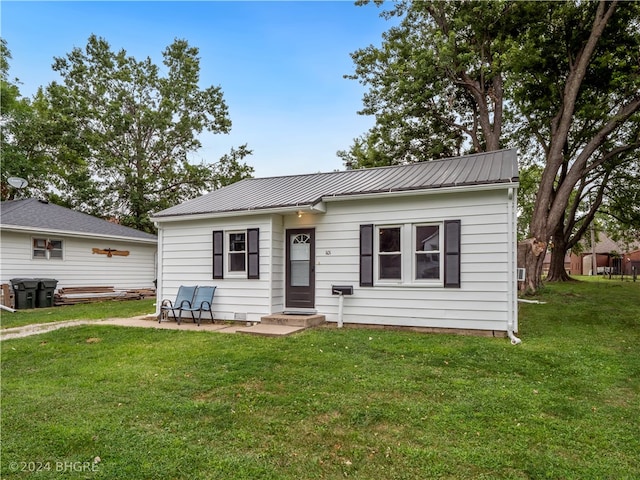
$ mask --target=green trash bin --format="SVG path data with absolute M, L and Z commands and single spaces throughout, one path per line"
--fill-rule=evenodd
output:
M 44 278 L 38 278 L 38 288 L 36 294 L 36 308 L 53 307 L 54 305 L 54 294 L 58 281 L 54 279 Z
M 36 294 L 39 281 L 32 278 L 15 278 L 10 280 L 15 294 L 15 309 L 30 309 L 36 307 Z

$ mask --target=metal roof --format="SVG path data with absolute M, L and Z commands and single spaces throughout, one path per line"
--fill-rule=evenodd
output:
M 32 198 L 19 200 L 5 201 L 0 204 L 0 225 L 4 228 L 16 227 L 29 230 L 62 232 L 70 234 L 79 234 L 114 237 L 151 242 L 157 242 L 157 237 L 148 233 L 100 219 L 87 214 L 76 211 L 51 203 Z
M 515 149 L 488 152 L 446 159 L 415 163 L 406 165 L 352 170 L 325 173 L 246 179 L 154 214 L 151 218 L 160 220 L 164 217 L 246 211 L 292 207 L 312 206 L 331 197 L 433 189 L 446 187 L 512 183 L 518 180 L 517 155 Z

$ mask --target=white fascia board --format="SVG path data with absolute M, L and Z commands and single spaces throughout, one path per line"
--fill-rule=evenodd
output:
M 407 190 L 392 190 L 385 192 L 364 193 L 362 194 L 326 196 L 322 198 L 323 202 L 340 201 L 354 199 L 365 199 L 375 197 L 379 197 L 383 198 L 422 195 L 426 195 L 448 193 L 460 193 L 495 190 L 502 190 L 511 188 L 516 189 L 520 186 L 518 182 L 506 182 L 501 183 L 474 185 L 470 185 L 447 187 L 442 187 Z
M 52 229 L 47 229 L 10 225 L 1 225 L 0 229 L 4 231 L 9 231 L 21 233 L 28 233 L 41 236 L 44 235 L 56 235 L 70 237 L 93 239 L 102 239 L 116 241 L 124 241 L 134 243 L 157 244 L 157 240 L 149 239 L 143 239 L 132 237 L 119 236 L 99 234 Z
M 196 214 L 186 214 L 161 217 L 151 217 L 151 220 L 157 225 L 170 222 L 187 221 L 205 219 L 211 219 L 246 216 L 250 215 L 289 214 L 295 214 L 300 211 L 307 214 L 314 214 L 326 212 L 326 207 L 323 202 L 316 202 L 312 204 L 302 204 L 283 207 L 252 209 L 248 209 L 235 211 L 215 212 Z

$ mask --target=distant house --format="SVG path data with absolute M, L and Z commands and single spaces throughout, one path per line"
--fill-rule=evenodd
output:
M 1 283 L 6 284 L 13 278 L 50 278 L 58 280 L 57 288 L 89 286 L 113 286 L 120 289 L 153 288 L 156 270 L 157 237 L 153 235 L 107 221 L 57 205 L 35 199 L 4 201 L 0 205 L 0 218 L 1 240 L 0 249 Z
M 598 274 L 612 274 L 616 275 L 625 274 L 631 274 L 632 259 L 640 260 L 634 251 L 639 249 L 638 243 L 630 247 L 620 242 L 616 242 L 603 233 L 599 233 L 595 248 L 597 270 Z M 590 275 L 592 268 L 592 249 L 583 240 L 583 251 L 580 255 L 571 254 L 571 272 L 575 271 L 578 275 Z
M 516 151 L 505 150 L 455 158 L 400 166 L 244 180 L 152 215 L 158 226 L 158 298 L 174 298 L 180 285 L 216 285 L 215 318 L 260 321 L 261 317 L 280 312 L 315 313 L 325 315 L 328 322 L 339 322 L 339 299 L 334 286 L 353 287 L 353 294 L 343 298 L 343 323 L 507 332 L 517 330 L 516 242 L 516 197 L 518 182 Z
M 640 275 L 640 249 L 631 251 L 626 254 L 623 264 L 624 264 L 623 270 L 625 275 L 631 275 L 633 274 L 637 276 Z
M 581 275 L 581 268 L 581 264 L 579 270 L 576 271 L 577 265 L 574 261 L 574 256 L 570 253 L 566 253 L 564 259 L 564 267 L 566 272 L 570 275 Z M 543 275 L 547 275 L 549 272 L 551 261 L 551 252 L 547 251 L 544 258 L 543 263 Z
M 629 275 L 632 273 L 632 267 L 636 266 L 636 272 L 640 272 L 640 243 L 633 244 L 629 246 L 616 242 L 603 233 L 599 233 L 595 246 L 596 265 L 598 274 Z M 582 253 L 578 254 L 569 252 L 565 255 L 564 262 L 565 269 L 569 275 L 591 275 L 592 267 L 592 260 L 593 250 L 584 239 L 582 242 Z M 547 252 L 543 265 L 543 273 L 548 273 L 551 258 L 551 254 Z

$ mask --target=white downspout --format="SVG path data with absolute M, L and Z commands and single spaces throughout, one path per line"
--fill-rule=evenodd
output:
M 342 292 L 339 293 L 338 315 L 338 320 L 337 327 L 342 329 L 343 325 L 343 312 L 344 296 Z
M 516 253 L 514 246 L 516 238 L 514 226 L 514 222 L 516 221 L 514 204 L 516 201 L 514 193 L 514 188 L 508 188 L 508 202 L 507 206 L 508 214 L 508 280 L 509 284 L 508 289 L 508 306 L 507 334 L 513 345 L 518 345 L 523 341 L 514 334 L 516 317 L 518 313 L 517 308 Z
M 508 329 L 507 333 L 511 341 L 512 346 L 513 345 L 517 345 L 521 343 L 522 341 L 521 339 L 514 335 L 513 327 L 512 325 L 510 329 Z

